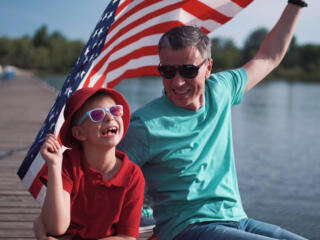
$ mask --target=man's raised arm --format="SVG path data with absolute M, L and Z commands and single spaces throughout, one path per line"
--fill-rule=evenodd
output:
M 255 57 L 248 62 L 243 66 L 246 70 L 248 77 L 247 87 L 245 91 L 248 91 L 263 79 L 273 70 L 279 65 L 285 55 L 290 43 L 293 36 L 295 27 L 297 23 L 299 16 L 303 7 L 304 2 L 299 0 L 290 0 L 283 12 L 280 18 L 276 24 L 271 31 L 270 31 L 261 45 Z M 291 2 L 297 2 L 299 3 L 290 3 Z M 299 4 L 300 2 L 301 6 Z

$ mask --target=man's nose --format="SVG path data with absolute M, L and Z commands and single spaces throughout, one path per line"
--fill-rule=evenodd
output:
M 173 84 L 175 87 L 179 87 L 184 85 L 186 81 L 180 74 L 178 71 L 177 71 L 173 79 L 171 79 L 172 86 Z

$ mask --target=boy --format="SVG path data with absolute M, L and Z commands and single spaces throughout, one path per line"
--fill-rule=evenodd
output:
M 141 212 L 143 202 L 145 182 L 141 170 L 127 158 L 126 154 L 115 149 L 125 134 L 128 128 L 130 117 L 129 105 L 120 93 L 113 89 L 101 88 L 83 88 L 68 99 L 64 113 L 65 120 L 60 131 L 60 138 L 63 145 L 69 148 L 63 154 L 59 143 L 53 134 L 48 135 L 40 151 L 47 164 L 47 169 L 41 175 L 41 180 L 47 184 L 47 191 L 41 213 L 41 219 L 36 219 L 35 228 L 36 235 L 47 232 L 49 236 L 57 236 L 61 239 L 134 239 L 138 237 Z M 40 238 L 44 236 L 36 236 Z

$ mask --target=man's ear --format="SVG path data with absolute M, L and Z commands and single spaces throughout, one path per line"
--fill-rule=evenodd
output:
M 84 141 L 86 138 L 86 136 L 83 128 L 80 127 L 82 126 L 73 126 L 72 129 L 72 133 L 73 137 L 79 141 Z
M 210 77 L 213 65 L 213 60 L 211 57 L 209 60 L 208 58 L 208 63 L 207 67 L 206 78 L 209 78 Z

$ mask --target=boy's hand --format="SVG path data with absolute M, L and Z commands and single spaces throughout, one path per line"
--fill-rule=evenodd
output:
M 54 165 L 58 164 L 61 165 L 62 163 L 62 150 L 60 145 L 54 134 L 49 134 L 46 136 L 46 140 L 42 146 L 40 150 L 40 152 L 43 158 L 44 158 L 48 165 Z

